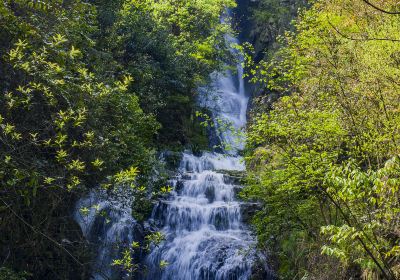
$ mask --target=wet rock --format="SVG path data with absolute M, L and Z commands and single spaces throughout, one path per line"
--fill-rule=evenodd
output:
M 207 187 L 205 191 L 205 197 L 208 199 L 209 203 L 210 203 L 214 202 L 215 198 L 215 189 L 212 187 Z
M 217 172 L 222 173 L 224 176 L 224 182 L 228 184 L 237 185 L 243 185 L 246 174 L 246 172 L 245 171 L 237 170 L 217 170 Z
M 235 197 L 239 198 L 240 193 L 243 189 L 243 186 L 239 185 L 235 185 L 233 189 L 235 194 Z
M 178 182 L 177 180 L 175 187 L 175 191 L 179 193 L 183 188 L 184 186 L 184 182 L 180 180 Z
M 183 180 L 191 180 L 193 175 L 194 174 L 186 173 L 182 175 L 181 178 Z
M 252 218 L 256 212 L 260 210 L 260 206 L 261 207 L 259 203 L 246 202 L 241 204 L 241 211 L 242 221 L 247 224 L 249 224 L 250 223 Z
M 270 266 L 268 257 L 263 253 L 259 251 L 258 251 L 254 262 L 252 267 L 252 271 L 251 276 L 249 280 L 278 280 L 277 276 L 271 268 Z

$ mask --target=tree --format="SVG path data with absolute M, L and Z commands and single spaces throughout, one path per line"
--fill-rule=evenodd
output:
M 391 190 L 379 187 L 389 178 L 395 178 L 398 171 L 395 163 L 399 145 L 398 76 L 399 65 L 397 61 L 399 32 L 398 20 L 396 16 L 374 11 L 362 1 L 343 1 L 315 1 L 309 9 L 303 11 L 295 24 L 296 32 L 287 32 L 281 39 L 282 46 L 271 59 L 262 61 L 251 69 L 255 80 L 263 85 L 267 94 L 272 91 L 280 93 L 280 98 L 273 106 L 273 111 L 262 112 L 262 100 L 265 96 L 260 96 L 259 115 L 254 115 L 250 128 L 247 160 L 250 171 L 249 186 L 244 194 L 251 199 L 261 199 L 265 208 L 255 216 L 255 223 L 262 240 L 275 245 L 282 262 L 281 272 L 288 280 L 306 275 L 318 278 L 340 279 L 352 276 L 378 277 L 384 279 L 397 279 L 399 258 L 391 253 L 396 251 L 399 235 L 395 233 L 398 227 L 397 205 L 387 196 L 389 191 L 397 202 L 399 193 L 396 186 Z M 338 267 L 340 262 L 342 273 L 331 274 L 331 267 Z M 383 7 L 387 10 L 394 10 L 395 4 L 388 3 Z M 380 214 L 392 223 L 389 227 L 382 219 Z M 391 169 L 389 177 L 378 175 L 387 172 L 387 168 Z M 330 257 L 321 256 L 320 252 Z

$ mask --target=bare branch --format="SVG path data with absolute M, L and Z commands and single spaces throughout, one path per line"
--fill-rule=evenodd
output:
M 369 1 L 367 0 L 363 0 L 363 2 L 364 2 L 368 5 L 381 12 L 388 14 L 395 15 L 399 15 L 400 13 L 400 11 L 393 11 L 395 12 L 385 10 L 373 4 Z
M 329 25 L 341 36 L 346 39 L 356 41 L 387 41 L 396 42 L 400 42 L 400 39 L 384 38 L 375 38 L 365 37 L 367 38 L 355 37 L 349 36 L 340 31 L 340 30 L 329 21 L 328 20 Z

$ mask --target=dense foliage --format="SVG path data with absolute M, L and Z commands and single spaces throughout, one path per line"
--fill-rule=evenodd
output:
M 220 24 L 220 16 L 226 7 L 234 6 L 234 1 L 230 0 L 196 1 L 131 1 L 100 1 L 100 15 L 104 22 L 102 26 L 104 33 L 109 35 L 100 39 L 113 54 L 122 67 L 117 70 L 129 71 L 137 82 L 132 84 L 132 88 L 140 98 L 140 104 L 145 112 L 154 113 L 162 126 L 161 131 L 157 138 L 159 144 L 171 148 L 183 145 L 201 145 L 206 148 L 204 144 L 205 133 L 198 123 L 194 122 L 196 109 L 195 102 L 198 85 L 208 79 L 208 74 L 222 66 L 222 62 L 227 55 L 223 34 L 229 30 L 229 24 Z
M 220 23 L 219 17 L 226 7 L 235 4 L 231 0 L 208 1 L 83 1 L 79 0 L 25 1 L 0 2 L 0 91 L 0 257 L 1 261 L 0 278 L 17 279 L 28 277 L 36 279 L 87 279 L 91 256 L 78 228 L 71 216 L 77 197 L 92 187 L 112 188 L 116 183 L 134 187 L 137 182 L 146 185 L 146 179 L 153 167 L 155 149 L 159 146 L 184 145 L 202 143 L 203 131 L 195 120 L 195 95 L 197 86 L 206 80 L 211 71 L 219 67 L 225 55 L 223 34 L 227 31 L 228 25 Z
M 195 100 L 198 86 L 206 82 L 211 72 L 220 69 L 231 54 L 226 49 L 224 36 L 230 29 L 229 20 L 221 23 L 220 18 L 226 8 L 235 6 L 234 0 L 68 0 L 31 1 L 9 0 L 0 2 L 0 239 L 0 279 L 89 279 L 92 251 L 71 215 L 77 199 L 96 186 L 110 191 L 117 185 L 131 188 L 136 195 L 135 219 L 145 221 L 147 212 L 152 206 L 149 197 L 157 192 L 168 193 L 169 187 L 157 189 L 148 180 L 154 170 L 156 149 L 207 149 L 206 130 L 197 117 L 207 120 L 207 114 L 198 111 Z M 251 9 L 255 37 L 251 38 L 257 57 L 247 57 L 248 74 L 259 90 L 250 117 L 246 158 L 248 171 L 247 186 L 242 193 L 243 198 L 260 202 L 261 208 L 256 212 L 253 221 L 261 247 L 267 249 L 276 262 L 280 279 L 400 279 L 400 211 L 399 200 L 400 156 L 400 94 L 400 6 L 397 1 L 337 0 L 290 1 L 260 0 Z M 138 268 L 131 253 L 144 249 L 135 241 L 113 264 L 126 270 L 131 276 Z M 155 233 L 147 237 L 145 245 L 162 241 L 162 235 Z M 310 4 L 300 12 L 293 26 L 289 28 L 289 21 L 306 2 Z M 264 46 L 271 51 L 265 55 L 260 50 Z M 275 37 L 282 34 L 277 48 Z
M 373 1 L 329 0 L 313 0 L 310 8 L 302 12 L 295 24 L 295 32 L 287 32 L 281 39 L 282 46 L 272 57 L 250 66 L 253 79 L 264 87 L 266 92 L 279 93 L 280 97 L 271 110 L 263 104 L 268 95 L 260 96 L 249 129 L 247 153 L 248 186 L 242 195 L 248 199 L 261 200 L 263 208 L 255 215 L 254 222 L 261 244 L 269 248 L 278 260 L 280 278 L 288 279 L 400 279 L 400 228 L 399 183 L 400 169 L 399 148 L 400 141 L 399 81 L 400 25 L 399 16 L 400 7 L 396 1 Z

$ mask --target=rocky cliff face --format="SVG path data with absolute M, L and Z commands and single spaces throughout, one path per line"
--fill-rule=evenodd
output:
M 239 0 L 237 9 L 236 10 L 236 24 L 240 26 L 241 31 L 240 36 L 241 41 L 246 41 L 252 44 L 255 50 L 256 55 L 255 60 L 260 61 L 264 56 L 264 52 L 276 49 L 276 38 L 285 31 L 291 28 L 290 23 L 297 15 L 299 8 L 306 6 L 307 0 Z
M 250 43 L 254 48 L 254 60 L 256 63 L 267 59 L 266 53 L 273 54 L 273 52 L 279 48 L 277 41 L 278 36 L 289 30 L 293 29 L 291 23 L 296 17 L 300 8 L 307 6 L 307 0 L 239 0 L 235 13 L 235 24 L 240 31 L 240 41 Z M 248 118 L 251 123 L 251 111 L 255 112 L 269 110 L 272 108 L 272 104 L 279 98 L 279 94 L 271 91 L 259 85 L 247 83 L 247 88 L 250 95 L 250 100 L 248 108 Z

